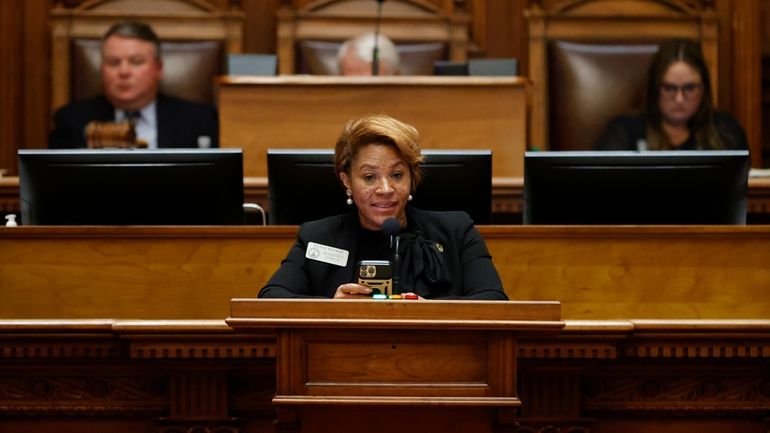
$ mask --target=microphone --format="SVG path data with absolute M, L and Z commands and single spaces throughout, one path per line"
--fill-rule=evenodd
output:
M 387 218 L 382 225 L 382 231 L 384 235 L 389 236 L 390 243 L 390 247 L 392 250 L 393 261 L 392 280 L 392 294 L 400 294 L 401 292 L 400 288 L 399 265 L 399 244 L 400 238 L 398 234 L 400 230 L 400 223 L 394 218 Z
M 382 15 L 382 5 L 385 0 L 377 0 L 377 10 L 376 14 L 375 23 L 374 44 L 372 54 L 372 60 L 371 71 L 373 77 L 379 75 L 379 44 L 378 46 L 379 38 L 380 26 Z

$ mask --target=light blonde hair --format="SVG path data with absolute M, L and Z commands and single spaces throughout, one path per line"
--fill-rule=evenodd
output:
M 351 120 L 347 122 L 337 140 L 335 147 L 335 173 L 339 180 L 340 173 L 350 174 L 351 166 L 361 148 L 370 144 L 379 144 L 392 146 L 408 166 L 411 176 L 413 192 L 423 177 L 420 166 L 424 158 L 421 153 L 419 133 L 415 127 L 389 116 L 378 114 Z
M 356 56 L 363 61 L 370 62 L 372 61 L 375 42 L 375 37 L 374 33 L 366 33 L 348 40 L 343 43 L 338 50 L 337 55 L 338 65 L 342 64 L 342 60 L 349 49 L 353 49 Z M 389 38 L 380 33 L 377 38 L 378 52 L 379 60 L 388 64 L 392 72 L 395 74 L 400 74 L 400 56 L 396 46 Z

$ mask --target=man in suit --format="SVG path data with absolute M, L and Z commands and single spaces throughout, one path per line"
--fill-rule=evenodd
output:
M 133 123 L 138 140 L 145 141 L 149 149 L 166 148 L 206 148 L 218 146 L 218 116 L 214 106 L 187 101 L 159 92 L 159 83 L 162 76 L 163 66 L 160 55 L 160 40 L 148 25 L 138 22 L 121 22 L 111 27 L 103 38 L 101 53 L 101 74 L 104 93 L 97 97 L 73 102 L 57 110 L 54 116 L 54 128 L 49 137 L 49 148 L 87 148 L 85 133 L 86 126 L 93 121 L 107 122 L 128 120 Z

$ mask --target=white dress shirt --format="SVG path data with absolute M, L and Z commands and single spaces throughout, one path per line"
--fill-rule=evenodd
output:
M 147 149 L 158 149 L 157 134 L 157 127 L 156 104 L 155 99 L 151 103 L 139 110 L 140 116 L 135 122 L 135 130 L 137 139 L 145 141 L 148 145 Z M 128 120 L 126 112 L 115 108 L 115 120 L 118 122 Z

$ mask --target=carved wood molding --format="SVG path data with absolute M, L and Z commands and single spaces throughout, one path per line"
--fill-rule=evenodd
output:
M 200 359 L 238 358 L 242 359 L 275 358 L 274 341 L 268 341 L 216 341 L 194 340 L 181 342 L 166 341 L 152 342 L 137 342 L 132 344 L 130 350 L 130 358 L 145 359 L 177 359 L 181 358 Z
M 525 421 L 519 421 L 514 432 L 519 433 L 591 433 L 593 430 L 590 425 L 593 424 L 589 421 L 584 422 L 554 421 L 545 420 L 541 421 L 529 419 Z
M 275 335 L 240 335 L 235 333 L 222 321 L 173 321 L 55 320 L 9 320 L 0 322 L 0 359 L 74 358 L 79 359 L 124 358 L 149 359 L 274 359 Z
M 124 356 L 126 349 L 120 342 L 67 342 L 65 338 L 64 341 L 48 341 L 44 342 L 24 341 L 18 341 L 14 343 L 3 344 L 0 348 L 0 359 L 7 358 L 29 358 L 33 359 L 42 358 L 116 358 Z
M 738 371 L 727 374 L 719 374 L 713 371 L 706 371 L 693 376 L 681 371 L 676 375 L 669 366 L 656 373 L 636 374 L 630 371 L 619 375 L 607 376 L 602 374 L 592 375 L 584 379 L 583 393 L 581 397 L 583 410 L 592 414 L 599 412 L 649 412 L 688 415 L 695 413 L 706 415 L 748 413 L 756 414 L 767 413 L 770 409 L 770 376 L 755 371 L 751 372 Z M 700 371 L 697 367 L 686 369 Z
M 5 370 L 0 371 L 0 414 L 51 415 L 111 415 L 160 416 L 168 413 L 168 376 L 142 371 L 127 371 L 117 372 L 100 369 L 95 367 L 93 372 L 83 368 L 74 371 L 63 368 L 53 368 L 42 371 L 29 369 L 16 372 L 12 375 Z
M 520 359 L 680 359 L 770 359 L 770 321 L 712 320 L 660 321 L 644 320 L 617 321 L 568 321 L 564 331 L 558 338 L 532 340 L 524 339 L 519 343 L 518 354 Z
M 546 359 L 617 359 L 618 348 L 613 344 L 607 343 L 593 342 L 583 343 L 579 342 L 551 343 L 539 343 L 521 342 L 518 347 L 518 357 L 521 359 L 527 358 Z
M 770 410 L 770 375 L 764 362 L 753 360 L 714 360 L 709 361 L 665 360 L 648 361 L 604 360 L 585 362 L 571 360 L 566 362 L 524 361 L 520 367 L 522 402 L 538 402 L 530 406 L 523 404 L 521 418 L 525 425 L 543 426 L 548 424 L 591 425 L 575 422 L 607 418 L 649 416 L 663 418 L 694 419 L 717 416 L 735 420 L 760 415 Z
M 105 363 L 84 361 L 74 364 L 70 361 L 58 362 L 40 359 L 35 361 L 13 362 L 4 361 L 0 366 L 0 415 L 81 416 L 120 416 L 146 418 L 162 418 L 162 431 L 173 431 L 188 420 L 192 420 L 186 428 L 200 425 L 233 427 L 239 418 L 260 419 L 273 419 L 276 413 L 271 403 L 275 390 L 275 362 L 259 363 L 234 363 L 228 360 L 166 362 L 147 364 L 142 361 L 128 360 Z
M 755 341 L 735 341 L 731 338 L 731 341 L 703 342 L 691 342 L 665 343 L 655 342 L 630 345 L 622 349 L 624 357 L 631 358 L 770 358 L 770 342 L 766 339 Z
M 208 422 L 204 421 L 188 422 L 189 423 L 170 422 L 161 422 L 159 426 L 155 429 L 156 433 L 229 433 L 239 433 L 242 431 L 239 425 L 242 421 L 235 419 L 229 422 L 217 421 Z

